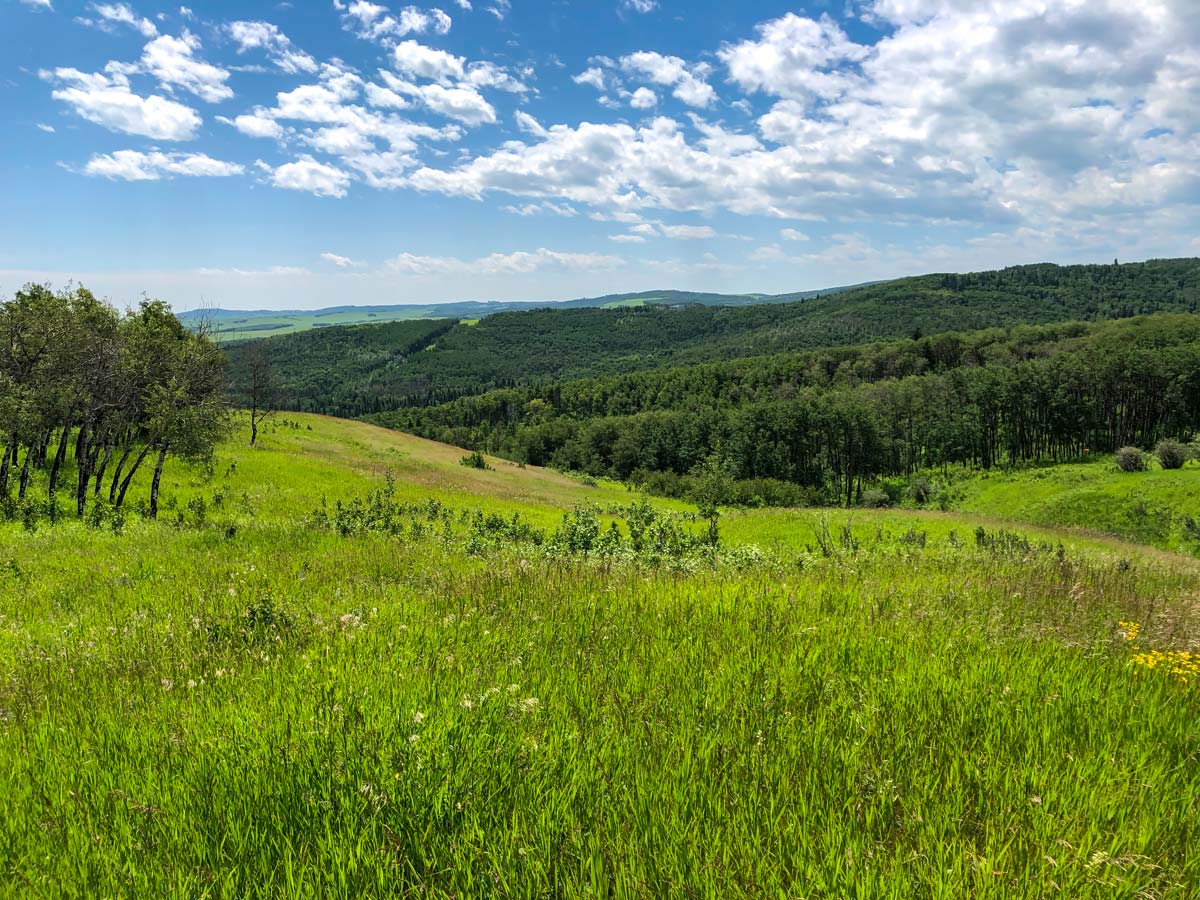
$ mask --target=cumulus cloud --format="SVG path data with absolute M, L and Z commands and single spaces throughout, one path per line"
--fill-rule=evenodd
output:
M 255 163 L 275 187 L 311 193 L 318 196 L 340 198 L 345 196 L 351 180 L 349 174 L 331 165 L 319 162 L 309 155 L 303 155 L 299 159 L 273 168 L 260 160 Z
M 59 68 L 39 73 L 42 78 L 60 85 L 50 94 L 53 98 L 68 105 L 82 118 L 113 131 L 143 136 L 158 140 L 179 141 L 193 138 L 201 122 L 199 115 L 190 107 L 158 95 L 141 96 L 131 91 L 127 76 L 118 71 L 109 74 L 85 73 L 73 68 Z
M 263 50 L 271 61 L 283 71 L 291 74 L 316 72 L 318 68 L 316 61 L 308 54 L 296 47 L 286 35 L 274 24 L 262 21 L 235 21 L 226 25 L 226 31 L 237 45 L 239 54 L 252 50 L 259 49 Z
M 1150 0 L 1135 7 L 1112 0 L 1084 4 L 1029 4 L 984 0 L 877 0 L 866 12 L 887 28 L 875 45 L 857 44 L 833 20 L 790 14 L 762 23 L 749 38 L 716 49 L 729 84 L 769 104 L 746 129 L 691 116 L 691 128 L 664 116 L 636 128 L 623 123 L 554 124 L 448 169 L 419 168 L 408 180 L 416 188 L 478 198 L 493 192 L 586 204 L 605 212 L 722 210 L 795 219 L 968 222 L 1006 229 L 1033 222 L 1081 233 L 1097 215 L 1115 216 L 1174 202 L 1195 205 L 1200 193 L 1200 164 L 1193 149 L 1200 129 L 1200 104 L 1189 102 L 1200 85 L 1197 27 L 1180 0 Z M 607 91 L 620 74 L 662 86 L 697 108 L 714 103 L 711 69 L 645 50 L 613 62 L 598 59 L 574 80 Z
M 780 231 L 780 235 L 782 239 L 790 241 L 809 241 L 809 236 L 808 235 L 792 228 L 785 228 Z
M 648 13 L 655 9 L 658 5 L 657 0 L 622 0 L 622 8 L 643 14 Z
M 231 125 L 243 134 L 250 137 L 279 139 L 283 137 L 285 131 L 278 122 L 260 113 L 238 115 L 232 119 L 224 117 L 217 117 L 218 121 Z
M 630 107 L 636 109 L 649 109 L 654 107 L 657 103 L 657 95 L 650 89 L 646 87 L 639 87 L 630 95 L 629 102 Z
M 681 58 L 650 51 L 640 51 L 620 58 L 620 65 L 623 70 L 636 76 L 641 76 L 656 84 L 672 87 L 674 96 L 689 106 L 698 107 L 707 107 L 717 99 L 715 90 L 705 81 L 710 69 L 704 64 L 690 66 Z
M 344 28 L 361 38 L 388 44 L 405 35 L 430 33 L 444 35 L 452 28 L 452 18 L 439 8 L 425 9 L 410 5 L 403 8 L 394 17 L 387 7 L 364 0 L 352 0 L 348 4 L 335 1 L 335 7 L 340 11 Z
M 83 168 L 84 174 L 126 181 L 148 181 L 159 180 L 173 176 L 194 176 L 225 177 L 241 174 L 245 169 L 239 164 L 218 160 L 201 153 L 184 153 L 142 152 L 130 150 L 121 150 L 110 154 L 93 156 Z
M 146 44 L 141 60 L 141 68 L 168 88 L 181 88 L 208 102 L 216 102 L 229 99 L 235 95 L 225 82 L 229 79 L 229 72 L 195 58 L 195 52 L 200 49 L 200 42 L 196 37 L 185 30 L 179 38 L 166 35 L 158 37 Z

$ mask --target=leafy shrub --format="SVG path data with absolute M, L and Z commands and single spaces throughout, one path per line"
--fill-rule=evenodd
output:
M 485 458 L 481 451 L 475 450 L 460 459 L 460 464 L 464 466 L 481 470 L 488 470 L 491 468 L 487 463 Z
M 1181 469 L 1189 456 L 1187 447 L 1178 441 L 1168 439 L 1159 442 L 1154 451 L 1162 468 L 1169 470 Z
M 1126 446 L 1119 449 L 1115 456 L 1115 463 L 1121 471 L 1130 473 L 1143 471 L 1146 467 L 1145 455 L 1139 448 Z
M 917 476 L 912 479 L 909 488 L 909 495 L 916 504 L 920 505 L 924 505 L 930 502 L 934 496 L 934 488 L 930 480 L 924 476 Z
M 877 489 L 870 489 L 863 492 L 861 499 L 861 505 L 866 508 L 885 508 L 890 506 L 892 502 L 891 498 L 885 491 Z

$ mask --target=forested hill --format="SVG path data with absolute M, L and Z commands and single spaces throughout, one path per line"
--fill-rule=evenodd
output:
M 370 324 L 417 319 L 474 319 L 499 313 L 547 309 L 599 308 L 610 309 L 645 306 L 676 306 L 683 305 L 738 306 L 792 302 L 797 300 L 838 293 L 862 287 L 865 283 L 782 294 L 727 294 L 673 290 L 659 290 L 613 294 L 562 301 L 465 301 L 440 304 L 344 305 L 312 310 L 268 310 L 200 309 L 179 313 L 179 320 L 189 327 L 196 328 L 203 324 L 227 342 L 286 334 L 345 325 Z
M 373 414 L 412 405 L 428 405 L 496 389 L 759 355 L 790 352 L 955 331 L 1079 320 L 1121 318 L 1153 312 L 1200 312 L 1200 260 L 1194 258 L 1107 265 L 1067 266 L 1040 264 L 979 273 L 926 275 L 876 284 L 833 295 L 787 303 L 730 308 L 695 305 L 539 310 L 496 314 L 473 322 L 414 322 L 332 328 L 265 339 L 264 344 L 291 408 L 347 416 Z M 228 345 L 235 394 L 245 387 L 246 359 L 258 341 Z

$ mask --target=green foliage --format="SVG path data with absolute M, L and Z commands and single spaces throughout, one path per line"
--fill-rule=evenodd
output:
M 460 463 L 464 466 L 481 470 L 487 470 L 491 468 L 487 463 L 483 454 L 480 451 L 476 450 L 462 457 Z
M 918 474 L 956 466 L 985 468 L 1082 457 L 1133 443 L 1151 445 L 1165 435 L 1191 432 L 1200 421 L 1200 316 L 1169 315 L 1087 325 L 1081 323 L 957 334 L 561 383 L 545 387 L 503 390 L 379 417 L 385 424 L 531 463 L 634 481 L 657 494 L 701 499 L 693 472 L 716 452 L 729 467 L 734 484 L 759 480 L 797 484 L 804 494 L 773 491 L 781 502 L 849 503 L 862 488 L 895 486 L 892 502 L 903 500 L 905 483 Z M 926 502 L 943 502 L 927 491 Z
M 1155 454 L 1161 467 L 1167 470 L 1181 469 L 1190 456 L 1187 446 L 1176 440 L 1167 439 L 1159 442 L 1155 448 Z
M 1146 456 L 1138 447 L 1126 446 L 1117 450 L 1114 459 L 1117 466 L 1122 472 L 1131 473 L 1144 471 L 1147 467 Z
M 1192 817 L 1164 814 L 1163 798 L 1200 796 L 1200 771 L 1192 764 L 1198 686 L 1131 663 L 1132 650 L 1174 649 L 1197 628 L 1198 571 L 1182 559 L 1065 536 L 987 523 L 981 539 L 958 541 L 977 524 L 969 517 L 893 511 L 723 510 L 721 547 L 709 547 L 700 522 L 673 503 L 628 497 L 605 483 L 589 489 L 549 472 L 503 467 L 484 480 L 460 467 L 456 450 L 359 424 L 303 416 L 304 428 L 275 424 L 255 452 L 240 438 L 222 445 L 217 466 L 181 463 L 168 500 L 201 528 L 132 519 L 119 537 L 68 517 L 27 535 L 18 524 L 0 526 L 0 893 L 6 896 L 271 897 L 929 897 L 1189 897 L 1200 876 Z M 1152 471 L 1138 482 L 1194 474 Z M 219 517 L 237 515 L 232 538 Z
M 472 325 L 426 320 L 348 327 L 330 327 L 267 339 L 291 408 L 341 415 L 371 415 L 409 407 L 436 404 L 493 390 L 787 352 L 965 330 L 1135 316 L 1153 312 L 1200 312 L 1200 265 L 1193 258 L 1111 266 L 1022 266 L 991 272 L 900 279 L 795 302 L 735 307 L 678 303 L 609 309 L 559 308 L 492 314 Z M 936 368 L 959 365 L 963 348 L 956 340 L 923 339 L 930 365 Z M 246 345 L 229 345 L 235 396 L 244 395 Z

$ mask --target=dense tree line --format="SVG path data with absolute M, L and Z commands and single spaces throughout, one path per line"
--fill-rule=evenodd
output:
M 250 409 L 260 389 L 265 362 L 270 366 L 273 402 L 290 410 L 354 417 L 403 405 L 411 395 L 427 396 L 429 381 L 410 375 L 410 358 L 430 347 L 458 323 L 449 319 L 418 319 L 357 326 L 329 327 L 253 341 L 225 344 L 233 403 Z
M 0 435 L 5 443 L 0 466 L 0 503 L 11 516 L 19 501 L 30 501 L 34 472 L 43 472 L 47 498 L 52 506 L 60 489 L 70 487 L 76 513 L 81 516 L 95 499 L 121 508 L 136 472 L 146 463 L 153 463 L 148 512 L 156 516 L 163 467 L 169 457 L 205 458 L 222 432 L 225 420 L 224 357 L 206 335 L 184 329 L 165 303 L 145 300 L 137 309 L 122 314 L 81 287 L 58 292 L 31 284 L 0 305 Z
M 1162 438 L 1185 436 L 1200 427 L 1200 316 L 1162 315 L 1098 324 L 1078 323 L 948 334 L 863 346 L 767 357 L 489 393 L 429 408 L 401 410 L 375 417 L 376 421 L 427 436 L 528 462 L 636 480 L 654 472 L 685 474 L 716 455 L 734 478 L 778 480 L 808 487 L 817 495 L 849 502 L 873 479 L 954 464 L 980 466 L 1072 458 L 1129 445 L 1149 447 Z
M 726 360 L 957 331 L 1081 320 L 1090 321 L 1162 312 L 1200 312 L 1200 260 L 1184 259 L 1104 266 L 1023 266 L 992 272 L 899 279 L 821 297 L 735 308 L 694 305 L 632 307 L 615 309 L 565 308 L 494 314 L 473 323 L 425 320 L 331 328 L 263 339 L 278 369 L 285 404 L 292 409 L 358 417 L 406 407 L 434 405 L 487 391 Z M 229 345 L 233 381 L 239 397 L 245 396 L 250 342 Z

